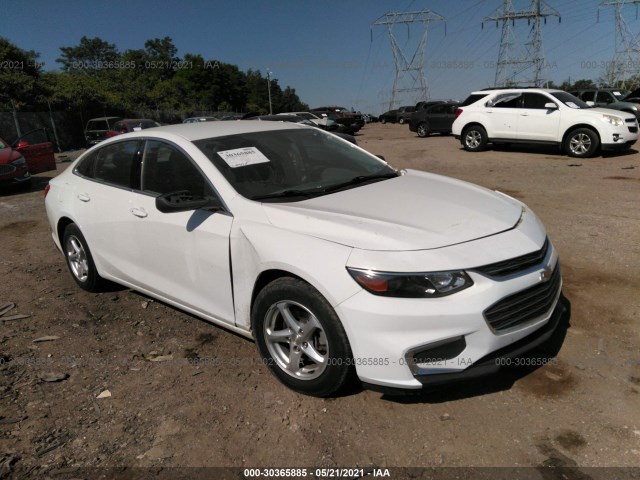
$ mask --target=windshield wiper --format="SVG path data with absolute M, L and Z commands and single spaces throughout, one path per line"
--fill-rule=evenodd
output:
M 362 176 L 357 176 L 348 181 L 327 187 L 322 190 L 324 193 L 331 192 L 353 185 L 357 185 L 371 181 L 377 181 L 392 178 L 399 176 L 397 172 L 390 172 L 382 174 L 377 174 Z
M 319 192 L 291 189 L 283 191 L 267 194 L 254 196 L 250 198 L 253 200 L 259 200 L 277 198 L 305 197 L 313 196 Z

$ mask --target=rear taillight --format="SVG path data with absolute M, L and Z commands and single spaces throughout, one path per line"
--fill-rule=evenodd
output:
M 462 108 L 457 108 L 455 112 L 455 119 L 456 119 L 462 114 L 463 110 Z
M 45 185 L 44 194 L 45 199 L 50 190 L 51 186 L 52 185 L 48 184 L 46 186 Z

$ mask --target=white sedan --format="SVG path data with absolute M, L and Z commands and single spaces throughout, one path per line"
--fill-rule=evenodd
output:
M 127 286 L 250 338 L 254 338 L 264 362 L 283 383 L 296 391 L 321 397 L 334 394 L 348 383 L 359 380 L 373 386 L 415 389 L 492 372 L 502 363 L 543 342 L 553 333 L 565 309 L 558 255 L 539 220 L 525 205 L 506 195 L 450 178 L 417 171 L 397 171 L 381 159 L 340 138 L 311 127 L 267 122 L 217 122 L 162 127 L 118 136 L 87 151 L 47 186 L 45 202 L 54 242 L 62 252 L 75 282 L 86 291 L 99 291 L 106 279 Z

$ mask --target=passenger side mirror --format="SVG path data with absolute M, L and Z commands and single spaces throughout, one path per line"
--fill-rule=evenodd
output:
M 595 105 L 596 104 L 592 101 L 586 101 L 586 104 L 591 107 L 594 107 Z
M 158 210 L 163 213 L 172 213 L 195 210 L 202 209 L 219 210 L 219 205 L 213 200 L 215 199 L 195 196 L 190 192 L 186 190 L 181 191 L 172 192 L 156 197 L 155 205 Z
M 556 110 L 558 109 L 558 105 L 553 102 L 550 102 L 545 104 L 545 108 L 549 110 Z

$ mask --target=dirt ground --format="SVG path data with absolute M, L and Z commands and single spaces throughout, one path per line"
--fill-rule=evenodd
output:
M 527 203 L 540 216 L 561 256 L 565 293 L 573 310 L 559 355 L 548 365 L 527 372 L 510 367 L 494 377 L 419 395 L 390 395 L 357 388 L 335 399 L 308 398 L 286 389 L 260 363 L 254 343 L 125 288 L 94 295 L 78 289 L 51 240 L 43 203 L 43 189 L 52 173 L 39 175 L 30 191 L 0 191 L 0 305 L 13 301 L 17 306 L 0 319 L 0 477 L 29 478 L 38 474 L 70 471 L 69 467 L 346 467 L 505 466 L 546 467 L 640 466 L 640 153 L 634 150 L 627 154 L 575 161 L 552 149 L 522 148 L 466 153 L 451 136 L 417 137 L 405 125 L 367 125 L 357 138 L 360 145 L 395 166 L 439 173 L 498 189 Z M 591 478 L 585 473 L 564 478 Z M 96 398 L 108 389 L 110 397 Z M 60 163 L 58 172 L 70 164 Z

